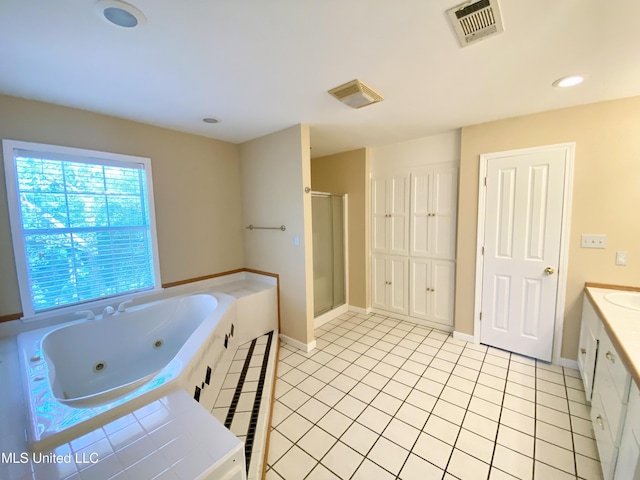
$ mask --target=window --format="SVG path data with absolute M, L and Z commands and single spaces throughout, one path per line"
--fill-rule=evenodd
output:
M 46 312 L 97 300 L 159 288 L 159 280 L 150 159 L 56 146 L 3 140 L 5 172 L 13 243 L 24 317 L 29 317 Z

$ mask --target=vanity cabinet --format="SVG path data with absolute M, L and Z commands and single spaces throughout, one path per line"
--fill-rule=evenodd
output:
M 622 429 L 625 419 L 631 379 L 629 374 L 622 363 L 606 332 L 602 323 L 599 338 L 598 358 L 596 363 L 595 378 L 593 385 L 592 397 L 591 418 L 603 472 L 604 479 L 609 480 L 613 478 L 619 448 L 621 444 Z
M 623 431 L 616 465 L 615 480 L 640 480 L 640 392 L 635 383 L 632 383 L 629 395 L 626 418 Z
M 578 364 L 584 384 L 587 400 L 591 401 L 591 419 L 601 464 L 604 480 L 640 480 L 640 395 L 637 387 L 614 345 L 604 324 L 587 294 L 585 294 L 580 339 Z

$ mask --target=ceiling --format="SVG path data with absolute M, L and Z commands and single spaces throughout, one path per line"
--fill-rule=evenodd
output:
M 640 1 L 631 0 L 500 0 L 505 33 L 460 49 L 445 12 L 461 0 L 181 0 L 130 0 L 147 16 L 147 24 L 131 30 L 113 26 L 97 15 L 95 0 L 0 0 L 0 93 L 98 112 L 236 143 L 240 143 L 302 122 L 310 125 L 313 157 L 366 146 L 374 147 L 425 136 L 481 122 L 598 101 L 640 95 Z M 326 90 L 358 77 L 383 95 L 385 101 L 356 111 L 338 102 Z M 557 78 L 573 73 L 586 74 L 588 80 L 575 88 L 561 89 L 550 86 Z M 221 119 L 216 125 L 201 122 L 206 115 Z

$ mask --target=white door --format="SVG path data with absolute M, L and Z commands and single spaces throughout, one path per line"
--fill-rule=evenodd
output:
M 453 259 L 455 255 L 456 204 L 457 200 L 457 167 L 434 167 L 418 171 L 412 174 L 411 191 L 411 255 L 424 257 Z
M 372 178 L 372 253 L 402 254 L 408 253 L 408 234 L 409 182 L 407 176 L 398 176 L 390 178 Z
M 388 284 L 387 275 L 387 265 L 388 257 L 381 255 L 373 255 L 371 267 L 372 269 L 372 283 L 371 287 L 372 293 L 372 307 L 374 308 L 387 309 L 388 302 L 387 297 L 387 288 Z
M 455 266 L 454 262 L 443 260 L 432 260 L 432 266 L 430 300 L 430 320 L 449 326 L 453 326 L 453 315 L 454 295 L 453 297 L 455 274 Z
M 387 270 L 388 272 L 387 278 L 389 279 L 388 290 L 388 311 L 406 315 L 408 312 L 408 257 L 395 257 L 389 257 Z
M 387 203 L 387 179 L 383 178 L 373 178 L 371 187 L 372 209 L 372 224 L 371 228 L 372 234 L 372 252 L 377 253 L 388 253 L 387 222 L 388 218 Z
M 451 261 L 434 259 L 423 259 L 418 258 L 410 260 L 410 283 L 411 287 L 410 302 L 410 316 L 421 318 L 449 326 L 453 326 L 453 298 L 455 267 L 455 263 Z
M 388 232 L 389 238 L 388 245 L 390 254 L 399 255 L 407 255 L 408 249 L 409 215 L 408 216 L 409 202 L 409 181 L 408 176 L 397 176 L 388 180 L 387 186 L 388 209 L 389 215 Z
M 418 318 L 427 319 L 429 315 L 429 310 L 428 299 L 430 292 L 431 264 L 431 260 L 423 259 L 410 259 L 410 283 L 411 287 L 410 296 L 410 315 Z
M 408 274 L 407 269 L 408 261 L 406 257 L 402 257 L 382 255 L 372 255 L 372 307 L 402 314 L 408 314 Z
M 488 159 L 487 164 L 482 292 L 481 323 L 481 342 L 486 344 L 546 361 L 552 360 L 561 240 L 564 185 L 567 151 L 563 148 L 543 148 L 539 150 Z

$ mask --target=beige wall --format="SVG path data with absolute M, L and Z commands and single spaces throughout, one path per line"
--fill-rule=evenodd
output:
M 65 107 L 0 95 L 0 138 L 60 145 L 147 157 L 151 158 L 152 165 L 161 275 L 162 283 L 168 283 L 243 267 L 240 180 L 238 149 L 235 145 L 207 138 Z M 0 171 L 0 283 L 0 316 L 14 314 L 21 311 L 10 231 L 3 167 Z
M 576 359 L 580 324 L 582 293 L 585 281 L 640 286 L 640 223 L 636 212 L 640 205 L 640 97 L 630 98 L 581 106 L 462 128 L 462 133 L 456 283 L 455 331 L 473 335 L 473 319 L 479 154 L 568 142 L 576 142 L 572 210 L 564 328 L 561 357 L 569 359 Z M 580 235 L 584 234 L 607 234 L 607 248 L 602 250 L 580 248 Z M 629 255 L 628 267 L 615 266 L 615 251 L 627 251 Z
M 271 230 L 247 230 L 245 234 L 245 258 L 247 267 L 279 274 L 280 290 L 281 333 L 305 344 L 313 341 L 313 298 L 311 214 L 311 195 L 304 193 L 304 187 L 311 185 L 309 128 L 303 124 L 240 144 L 240 150 L 244 224 L 271 227 L 285 225 L 287 231 Z M 296 236 L 300 245 L 296 245 Z
M 328 156 L 311 159 L 311 184 L 313 190 L 327 192 L 340 195 L 348 194 L 348 262 L 347 266 L 349 274 L 349 304 L 364 309 L 370 307 L 369 288 L 370 281 L 369 268 L 369 178 L 368 155 L 367 149 L 359 149 Z

